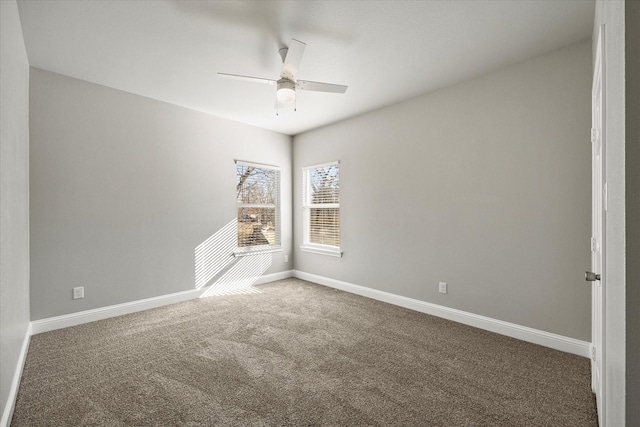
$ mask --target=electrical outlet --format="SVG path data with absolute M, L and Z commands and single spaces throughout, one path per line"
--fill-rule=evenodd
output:
M 439 292 L 443 294 L 447 294 L 447 283 L 443 282 L 439 282 Z
M 288 259 L 289 259 L 288 255 L 284 255 L 284 262 L 287 263 L 288 263 Z
M 73 288 L 73 299 L 80 299 L 84 298 L 84 287 L 77 287 Z

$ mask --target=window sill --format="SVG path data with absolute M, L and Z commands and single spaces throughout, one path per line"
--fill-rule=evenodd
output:
M 254 255 L 258 255 L 267 253 L 282 252 L 283 248 L 280 246 L 270 246 L 272 247 L 264 246 L 258 246 L 260 247 L 248 248 L 239 248 L 234 251 L 233 254 L 234 257 L 241 257 Z
M 343 253 L 340 250 L 340 248 L 321 247 L 315 246 L 304 245 L 300 247 L 303 252 L 315 253 L 318 254 L 331 256 L 338 257 L 342 257 Z

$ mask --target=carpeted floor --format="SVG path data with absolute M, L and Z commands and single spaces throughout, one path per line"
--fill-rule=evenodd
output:
M 289 279 L 252 288 L 260 292 L 205 298 L 33 336 L 32 338 L 11 426 L 302 426 L 321 425 L 344 426 L 598 426 L 595 405 L 590 388 L 590 367 L 586 359 L 296 279 Z

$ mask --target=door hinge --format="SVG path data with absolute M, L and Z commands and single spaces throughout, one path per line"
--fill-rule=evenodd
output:
M 595 346 L 591 346 L 591 360 L 595 362 L 596 360 L 596 348 Z
M 597 129 L 595 128 L 591 128 L 591 142 L 594 143 L 596 139 L 597 135 Z
M 608 211 L 608 186 L 606 182 L 605 181 L 603 188 L 603 199 L 604 211 Z
M 594 252 L 596 250 L 597 246 L 597 241 L 595 237 L 591 237 L 591 251 Z

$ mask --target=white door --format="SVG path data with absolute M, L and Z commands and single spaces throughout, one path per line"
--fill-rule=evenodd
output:
M 592 92 L 592 129 L 591 133 L 592 147 L 592 215 L 591 264 L 592 272 L 587 272 L 586 277 L 592 284 L 592 352 L 591 356 L 592 388 L 595 394 L 598 411 L 599 425 L 604 426 L 605 401 L 604 396 L 604 370 L 605 354 L 604 350 L 605 294 L 603 288 L 605 283 L 604 260 L 605 247 L 604 242 L 604 227 L 607 195 L 606 194 L 604 151 L 605 138 L 604 129 L 604 89 L 603 84 L 604 70 L 604 53 L 603 49 L 604 25 L 598 29 L 598 34 Z

